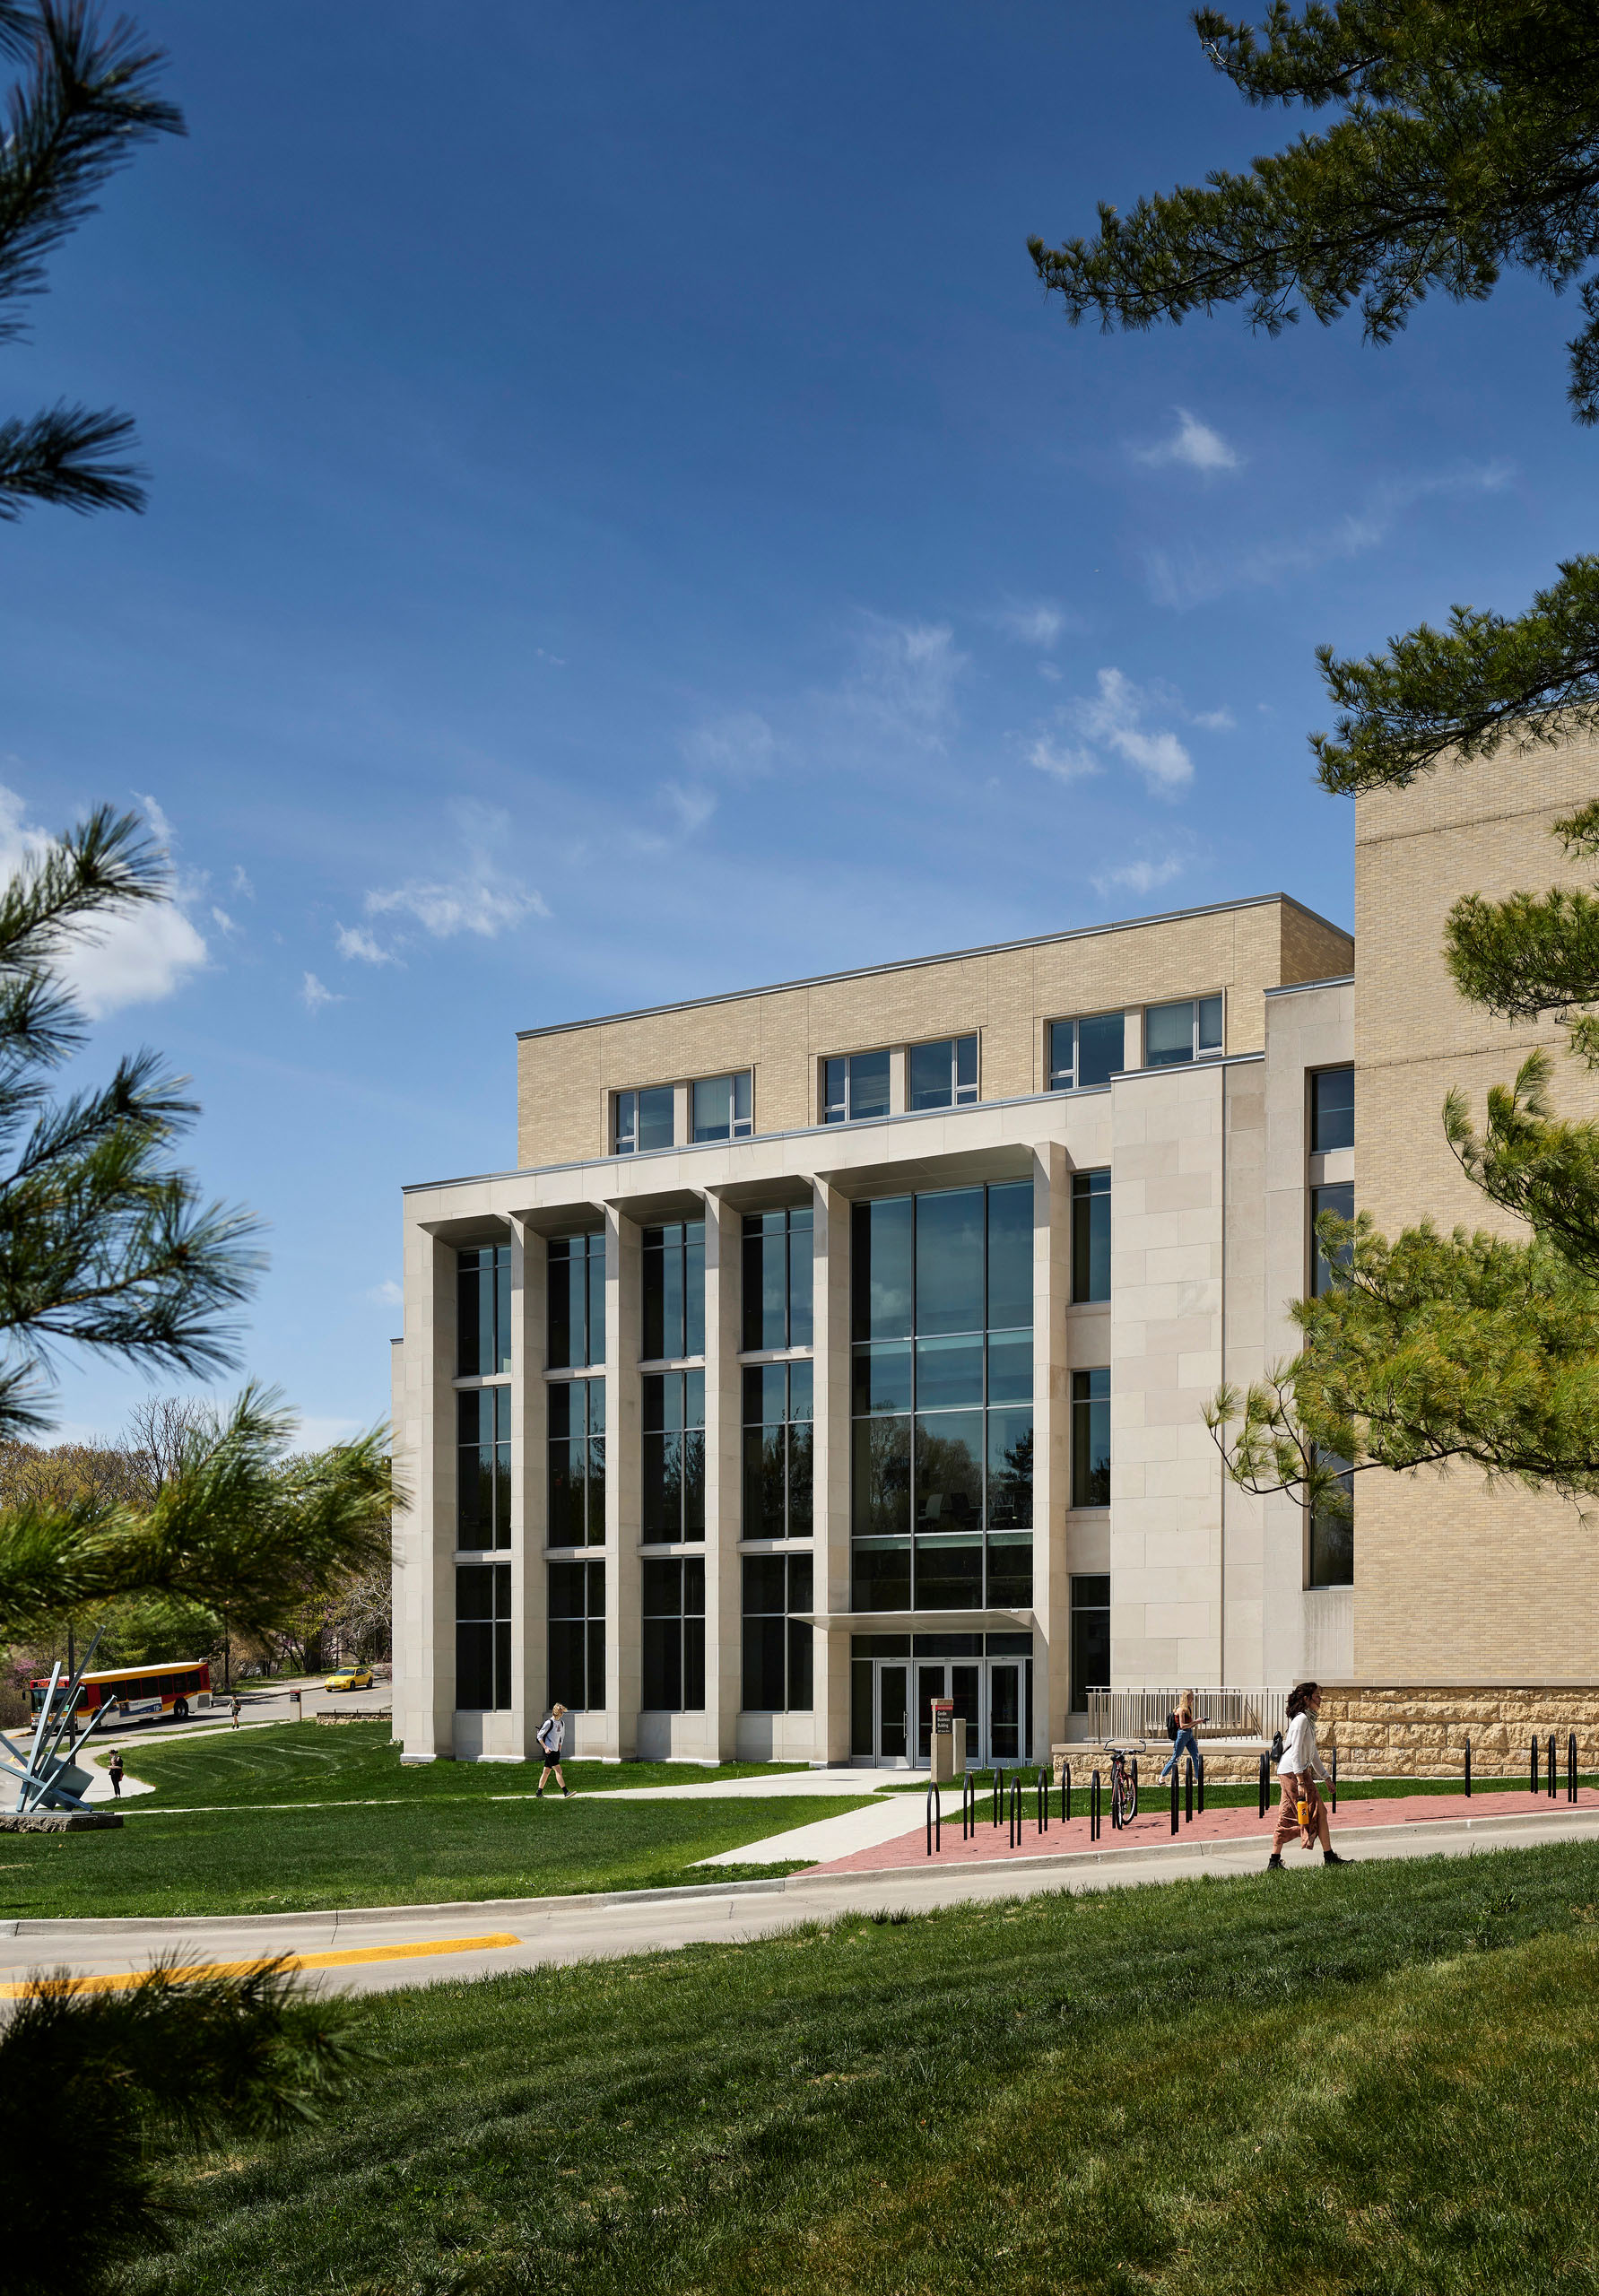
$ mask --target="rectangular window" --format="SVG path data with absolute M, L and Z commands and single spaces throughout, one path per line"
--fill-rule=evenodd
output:
M 1344 1502 L 1343 1509 L 1330 1504 L 1311 1507 L 1308 1529 L 1308 1584 L 1311 1588 L 1353 1585 L 1353 1474 L 1348 1461 L 1324 1454 L 1321 1463 L 1335 1470 Z
M 890 1053 L 885 1049 L 830 1058 L 823 1062 L 823 1122 L 830 1124 L 858 1121 L 886 1117 L 890 1112 Z
M 1147 1067 L 1183 1064 L 1221 1050 L 1223 1001 L 1220 995 L 1147 1008 L 1145 1013 L 1144 1060 Z
M 605 1380 L 599 1378 L 550 1382 L 546 1388 L 549 1419 L 549 1462 L 547 1543 L 551 1547 L 603 1545 L 605 1540 Z
M 743 1224 L 743 1350 L 747 1353 L 812 1345 L 813 1332 L 813 1212 L 810 1206 L 746 1215 Z
M 908 1057 L 908 1107 L 913 1111 L 973 1103 L 978 1100 L 978 1036 L 974 1034 L 910 1048 Z
M 1111 1207 L 1109 1170 L 1075 1173 L 1073 1183 L 1073 1301 L 1077 1304 L 1109 1301 L 1110 1293 Z
M 694 1558 L 642 1563 L 642 1707 L 652 1711 L 703 1711 L 705 1703 L 704 1670 L 704 1561 Z
M 751 1136 L 752 1129 L 751 1071 L 742 1071 L 727 1076 L 698 1080 L 691 1085 L 691 1139 L 698 1143 Z
M 605 1361 L 605 1239 L 603 1231 L 552 1239 L 548 1246 L 548 1366 L 552 1369 L 583 1368 Z
M 1124 1013 L 1118 1012 L 1049 1024 L 1049 1090 L 1085 1089 L 1108 1083 L 1111 1075 L 1125 1067 L 1125 1025 Z
M 807 1614 L 813 1611 L 813 1558 L 806 1554 L 744 1557 L 743 1566 L 743 1708 L 748 1711 L 812 1711 L 814 1630 Z
M 1333 1266 L 1346 1266 L 1350 1260 L 1350 1247 L 1346 1244 L 1335 1250 L 1331 1262 L 1325 1257 L 1317 1226 L 1324 1214 L 1333 1214 L 1342 1220 L 1353 1222 L 1354 1214 L 1354 1188 L 1350 1181 L 1313 1188 L 1310 1193 L 1311 1243 L 1311 1289 L 1313 1296 L 1320 1296 L 1333 1289 Z
M 991 1604 L 1026 1608 L 1031 1598 L 1033 1496 L 1032 1187 L 1025 1182 L 941 1191 L 859 1205 L 853 1214 L 852 1504 L 854 1604 L 856 1608 L 971 1609 Z
M 508 1548 L 511 1545 L 510 1491 L 511 1388 L 507 1385 L 456 1391 L 457 1439 L 457 1506 L 456 1546 L 461 1549 Z
M 647 1361 L 702 1356 L 704 1352 L 705 1246 L 703 1220 L 646 1228 L 642 1233 L 642 1358 Z
M 510 1564 L 457 1566 L 456 1577 L 456 1709 L 463 1710 L 505 1710 L 511 1705 Z
M 510 1246 L 502 1245 L 457 1252 L 457 1377 L 492 1377 L 511 1370 L 511 1306 Z
M 1089 1691 L 1110 1689 L 1110 1583 L 1108 1576 L 1073 1576 L 1071 1581 L 1071 1711 L 1086 1713 Z
M 1311 1077 L 1311 1152 L 1322 1152 L 1354 1146 L 1354 1072 L 1351 1065 L 1314 1073 Z
M 705 1376 L 702 1370 L 647 1375 L 643 1378 L 642 1498 L 642 1535 L 647 1542 L 700 1541 L 705 1535 L 704 1467 Z
M 602 1710 L 605 1703 L 605 1565 L 603 1560 L 552 1563 L 548 1566 L 548 1700 L 576 1710 Z
M 674 1145 L 675 1091 L 672 1085 L 619 1092 L 614 1101 L 614 1151 L 617 1154 L 641 1153 Z
M 813 1526 L 813 1365 L 808 1361 L 745 1368 L 743 1374 L 743 1538 L 752 1539 L 811 1535 Z
M 1072 1505 L 1075 1508 L 1106 1508 L 1110 1502 L 1110 1372 L 1107 1367 L 1073 1372 L 1073 1430 Z

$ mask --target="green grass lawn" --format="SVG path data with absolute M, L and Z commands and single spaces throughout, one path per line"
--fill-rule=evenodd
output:
M 129 1766 L 158 1793 L 127 1801 L 121 1831 L 0 1837 L 0 1918 L 140 1915 L 184 1916 L 539 1895 L 708 1882 L 696 1860 L 861 1805 L 837 1796 L 638 1803 L 615 1801 L 605 1788 L 762 1774 L 754 1765 L 715 1772 L 686 1765 L 570 1763 L 573 1798 L 533 1799 L 537 1773 L 518 1766 L 442 1764 L 401 1768 L 385 1721 L 329 1728 L 311 1722 L 128 1751 Z
M 974 2290 L 1019 2296 L 1591 2296 L 1599 2271 L 1590 2162 L 1599 2136 L 1599 1846 L 1579 1845 L 1061 1897 L 883 1922 L 861 1917 L 774 1940 L 428 1987 L 367 2002 L 362 2027 L 379 2056 L 352 2100 L 317 2131 L 201 2162 L 187 2186 L 196 2213 L 175 2255 L 127 2278 L 135 2296 L 943 2296 Z

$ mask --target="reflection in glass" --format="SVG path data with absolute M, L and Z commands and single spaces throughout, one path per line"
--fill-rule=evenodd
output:
M 1075 1371 L 1073 1375 L 1073 1448 L 1072 1503 L 1073 1507 L 1102 1507 L 1110 1504 L 1110 1375 L 1108 1368 Z
M 925 1339 L 916 1343 L 916 1400 L 922 1410 L 978 1405 L 983 1403 L 984 1347 L 980 1335 Z
M 988 1342 L 988 1377 L 987 1396 L 990 1405 L 1017 1402 L 1032 1402 L 1034 1392 L 1032 1333 L 1029 1331 L 991 1334 Z
M 1028 1182 L 990 1187 L 987 1193 L 988 1265 L 986 1324 L 990 1329 L 1007 1329 L 1031 1326 L 1033 1310 L 1033 1190 Z
M 983 1330 L 985 1318 L 984 1255 L 985 1190 L 980 1187 L 921 1195 L 916 1202 L 916 1329 L 922 1335 Z
M 1074 1303 L 1105 1302 L 1110 1299 L 1111 1215 L 1110 1173 L 1108 1170 L 1075 1173 L 1073 1183 L 1073 1299 Z
M 987 1508 L 990 1530 L 1014 1530 L 1032 1527 L 1033 1470 L 1033 1422 L 1031 1405 L 991 1410 L 987 1415 Z
M 856 1535 L 875 1537 L 909 1533 L 911 1422 L 908 1417 L 880 1417 L 855 1421 L 853 1429 L 852 1523 Z
M 949 1530 L 981 1526 L 983 1415 L 980 1412 L 949 1412 L 916 1419 L 915 1491 L 917 1526 L 923 1530 Z
M 1354 1073 L 1351 1065 L 1317 1073 L 1311 1077 L 1311 1152 L 1319 1153 L 1354 1146 Z
M 987 1548 L 987 1603 L 991 1607 L 1017 1610 L 1030 1609 L 1032 1603 L 1032 1542 L 1030 1537 L 990 1538 Z
M 974 1609 L 982 1607 L 983 1545 L 980 1540 L 968 1541 L 918 1537 L 916 1543 L 916 1605 L 917 1609 Z
M 1337 1247 L 1330 1262 L 1324 1250 L 1317 1225 L 1324 1215 L 1334 1215 L 1341 1220 L 1352 1222 L 1354 1215 L 1354 1191 L 1352 1182 L 1341 1182 L 1310 1190 L 1310 1214 L 1312 1225 L 1312 1256 L 1311 1289 L 1313 1296 L 1320 1296 L 1334 1288 L 1333 1268 L 1349 1265 L 1351 1246 L 1346 1242 Z
M 905 1196 L 857 1205 L 854 1210 L 852 1233 L 853 1336 L 859 1341 L 909 1336 L 911 1329 L 912 1295 L 911 1268 L 912 1198 Z

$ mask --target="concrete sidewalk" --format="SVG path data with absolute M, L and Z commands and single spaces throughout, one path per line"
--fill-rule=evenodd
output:
M 1291 1886 L 1286 1877 L 1264 1877 L 1258 1836 L 1113 1847 L 1108 1833 L 1099 1848 L 951 1866 L 925 1860 L 879 1873 L 813 1873 L 780 1881 L 677 1890 L 190 1920 L 117 1919 L 35 1921 L 0 1925 L 0 1999 L 37 1971 L 135 1980 L 156 1953 L 173 1954 L 187 1964 L 236 1966 L 282 1952 L 340 1991 L 368 1993 L 438 1980 L 753 1938 L 840 1916 L 988 1902 L 1053 1891 L 1086 1892 L 1210 1876 L 1257 1876 L 1261 1888 Z M 1537 1812 L 1373 1828 L 1350 1847 L 1360 1860 L 1462 1856 L 1570 1840 L 1599 1841 L 1599 1810 L 1555 1808 Z M 1342 1877 L 1292 1850 L 1288 1862 L 1334 1892 Z

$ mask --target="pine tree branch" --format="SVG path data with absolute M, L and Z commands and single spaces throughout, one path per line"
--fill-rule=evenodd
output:
M 121 456 L 135 440 L 131 419 L 110 411 L 95 412 L 62 404 L 28 421 L 13 419 L 0 424 L 0 519 L 15 522 L 30 501 L 54 504 L 84 516 L 106 508 L 142 511 L 146 502 L 143 469 Z

